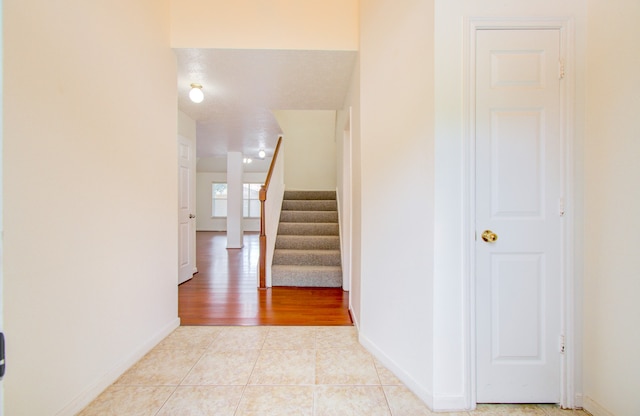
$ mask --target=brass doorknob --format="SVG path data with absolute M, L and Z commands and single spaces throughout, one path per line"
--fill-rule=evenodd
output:
M 482 234 L 481 236 L 483 241 L 491 243 L 496 241 L 498 238 L 497 234 L 490 230 L 485 230 Z

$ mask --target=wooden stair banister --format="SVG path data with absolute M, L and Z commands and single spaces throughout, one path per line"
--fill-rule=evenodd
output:
M 279 151 L 282 140 L 282 135 L 278 139 L 278 140 L 266 179 L 264 185 L 262 185 L 259 193 L 260 207 L 260 229 L 259 242 L 260 246 L 259 259 L 259 287 L 262 289 L 266 288 L 266 267 L 267 247 L 267 243 L 265 221 L 266 212 L 265 211 L 265 203 L 267 196 L 269 186 Z

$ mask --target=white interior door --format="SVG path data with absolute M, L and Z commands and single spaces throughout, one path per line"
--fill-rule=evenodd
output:
M 561 242 L 562 188 L 561 184 L 560 35 L 559 30 L 478 30 L 476 38 L 476 126 L 476 327 L 477 403 L 559 403 L 561 389 Z
M 192 278 L 195 271 L 195 149 L 193 143 L 186 138 L 179 136 L 178 144 L 179 174 L 178 181 L 179 179 L 179 245 L 178 249 L 179 255 L 179 277 L 178 284 L 182 283 Z

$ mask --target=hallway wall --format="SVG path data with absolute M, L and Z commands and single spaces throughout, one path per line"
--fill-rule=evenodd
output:
M 636 185 L 640 174 L 638 159 L 640 152 L 640 50 L 637 45 L 640 34 L 640 2 L 633 0 L 614 0 L 605 2 L 589 0 L 587 81 L 588 87 L 584 169 L 586 174 L 585 196 L 584 319 L 584 407 L 595 415 L 640 415 L 640 400 L 637 395 L 640 384 L 640 357 L 637 352 L 640 344 L 640 330 L 637 324 L 640 313 L 640 280 L 638 276 L 640 268 L 640 215 L 640 188 Z
M 224 0 L 171 0 L 171 47 L 176 48 L 219 48 L 242 49 L 289 49 L 312 50 L 358 50 L 358 34 L 356 22 L 358 18 L 358 0 L 329 0 L 315 1 L 285 0 L 236 0 L 232 2 Z
M 361 246 L 361 341 L 431 407 L 433 403 L 433 358 L 434 172 L 434 76 L 433 43 L 434 7 L 432 1 L 397 1 L 363 0 L 360 4 L 360 68 Z
M 5 331 L 7 338 L 7 372 L 4 379 L 6 415 L 74 415 L 177 325 L 177 168 L 176 61 L 169 47 L 169 1 L 145 0 L 98 0 L 85 3 L 71 0 L 4 0 L 4 8 L 4 287 Z
M 285 170 L 284 181 L 286 189 L 293 190 L 336 190 L 336 161 L 337 157 L 335 131 L 336 121 L 336 110 L 279 110 L 273 112 L 275 117 L 283 132 Z

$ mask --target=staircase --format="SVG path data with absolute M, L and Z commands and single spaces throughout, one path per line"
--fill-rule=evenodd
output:
M 336 196 L 335 191 L 285 191 L 272 266 L 272 286 L 323 287 L 342 287 L 342 275 L 338 218 Z

